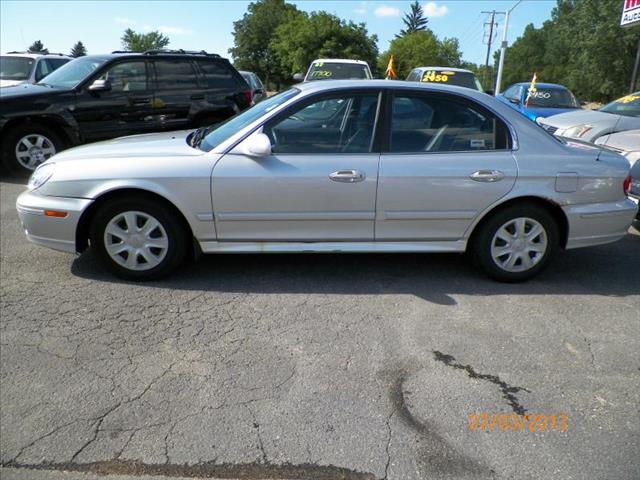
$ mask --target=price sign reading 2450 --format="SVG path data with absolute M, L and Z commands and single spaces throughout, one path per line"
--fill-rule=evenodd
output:
M 425 71 L 422 77 L 422 82 L 426 82 L 447 83 L 449 79 L 449 77 L 455 75 L 455 72 L 451 71 L 444 71 L 438 72 L 431 70 Z

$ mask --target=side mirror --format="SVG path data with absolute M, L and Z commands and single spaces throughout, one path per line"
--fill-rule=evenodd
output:
M 300 73 L 297 73 L 293 75 L 293 80 L 297 82 L 302 82 L 304 80 L 304 76 Z
M 263 133 L 258 133 L 251 136 L 244 141 L 242 147 L 243 153 L 249 156 L 262 158 L 271 155 L 272 149 L 271 141 L 267 135 Z
M 514 104 L 518 105 L 520 104 L 520 100 L 518 98 L 514 98 L 512 97 L 513 98 L 508 98 L 509 102 L 513 103 Z
M 99 80 L 95 80 L 89 87 L 88 90 L 92 92 L 96 92 L 107 91 L 111 90 L 111 88 L 110 81 L 105 79 L 97 79 Z

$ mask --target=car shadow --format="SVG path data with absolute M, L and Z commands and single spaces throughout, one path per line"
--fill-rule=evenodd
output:
M 613 244 L 562 252 L 541 275 L 525 283 L 513 284 L 498 283 L 489 279 L 473 267 L 472 259 L 468 255 L 456 254 L 230 254 L 206 255 L 182 268 L 166 279 L 138 284 L 148 288 L 155 288 L 232 293 L 272 294 L 413 295 L 438 305 L 456 305 L 456 295 L 579 295 L 585 294 L 621 297 L 640 294 L 640 236 L 636 232 Z M 93 252 L 89 251 L 76 258 L 71 267 L 72 275 L 102 282 L 129 284 L 102 270 Z

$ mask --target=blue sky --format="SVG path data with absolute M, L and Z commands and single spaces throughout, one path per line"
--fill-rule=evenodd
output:
M 40 39 L 50 51 L 67 53 L 76 41 L 82 40 L 90 53 L 103 53 L 121 48 L 120 38 L 124 29 L 130 27 L 138 31 L 161 30 L 171 38 L 170 47 L 199 50 L 203 49 L 228 56 L 227 49 L 233 45 L 233 22 L 241 18 L 250 2 L 240 0 L 158 1 L 56 1 L 1 0 L 0 5 L 0 51 L 25 50 L 35 39 Z M 444 1 L 422 1 L 423 8 L 430 18 L 429 27 L 440 37 L 457 37 L 460 41 L 464 59 L 477 63 L 484 63 L 486 47 L 483 43 L 483 24 L 489 17 L 481 11 L 494 10 L 503 11 L 514 4 L 516 0 L 492 1 L 470 0 Z M 402 27 L 402 14 L 409 9 L 410 1 L 391 0 L 385 1 L 316 0 L 291 1 L 304 11 L 325 10 L 342 18 L 366 23 L 369 32 L 378 34 L 378 47 L 382 52 Z M 524 0 L 512 13 L 509 26 L 509 41 L 515 40 L 529 23 L 539 26 L 550 16 L 555 0 Z M 498 16 L 498 33 L 501 40 L 503 16 Z

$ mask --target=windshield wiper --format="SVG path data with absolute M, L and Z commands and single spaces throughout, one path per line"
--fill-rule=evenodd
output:
M 203 139 L 206 134 L 208 127 L 199 127 L 198 129 L 193 132 L 189 141 L 191 147 L 198 148 Z

